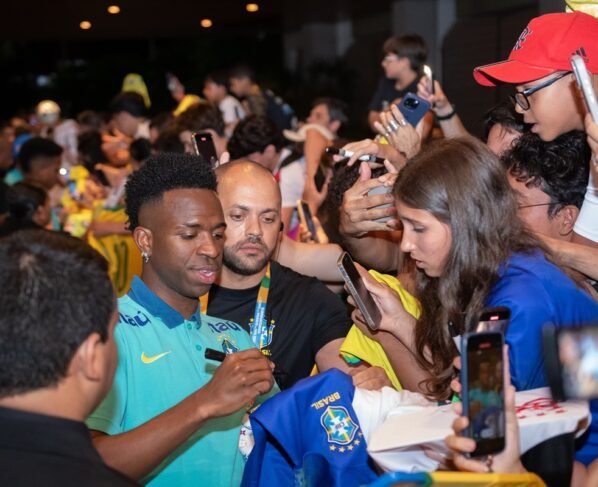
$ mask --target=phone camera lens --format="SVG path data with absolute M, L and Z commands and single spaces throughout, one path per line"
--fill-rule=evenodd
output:
M 407 101 L 406 99 L 405 105 L 407 108 L 416 109 L 419 104 L 419 100 L 413 99 L 408 99 Z

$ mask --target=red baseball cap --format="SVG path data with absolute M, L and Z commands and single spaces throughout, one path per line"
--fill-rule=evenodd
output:
M 548 14 L 532 19 L 519 37 L 507 60 L 474 68 L 473 77 L 480 84 L 486 86 L 494 86 L 498 83 L 520 84 L 539 79 L 558 71 L 572 71 L 570 57 L 575 54 L 579 54 L 584 60 L 588 70 L 592 73 L 598 73 L 598 19 L 581 12 Z

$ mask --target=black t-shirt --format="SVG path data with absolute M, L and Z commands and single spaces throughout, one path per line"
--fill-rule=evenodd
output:
M 271 266 L 271 281 L 266 312 L 266 320 L 272 327 L 272 342 L 263 350 L 283 373 L 282 377 L 277 377 L 278 384 L 283 389 L 292 386 L 296 381 L 309 375 L 314 365 L 316 353 L 325 345 L 333 340 L 345 337 L 351 325 L 351 321 L 343 302 L 321 282 L 314 278 L 301 275 L 288 268 L 272 261 Z M 208 314 L 238 323 L 247 331 L 254 314 L 259 285 L 248 289 L 240 290 L 228 289 L 213 285 L 209 293 Z
M 84 423 L 76 421 L 0 407 L 0 485 L 17 487 L 21 486 L 26 487 L 46 485 L 50 486 L 73 487 L 87 486 L 92 487 L 127 487 L 140 485 L 106 465 L 92 444 L 90 433 Z
M 369 105 L 369 110 L 371 111 L 380 112 L 387 108 L 395 99 L 404 97 L 405 94 L 410 93 L 417 94 L 417 87 L 419 79 L 416 78 L 413 82 L 402 90 L 398 90 L 395 88 L 396 80 L 383 77 L 380 81 L 376 91 Z

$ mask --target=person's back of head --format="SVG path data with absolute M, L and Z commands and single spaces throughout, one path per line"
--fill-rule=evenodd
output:
M 78 139 L 77 150 L 78 150 L 80 163 L 92 173 L 97 163 L 106 163 L 108 158 L 102 147 L 103 142 L 101 133 L 96 130 L 89 130 L 78 135 Z
M 506 100 L 493 107 L 485 113 L 483 124 L 484 134 L 483 139 L 491 150 L 499 156 L 512 145 L 517 138 L 530 128 L 524 122 L 522 115 L 516 111 L 515 106 L 510 100 Z
M 116 348 L 108 328 L 115 322 L 115 296 L 108 274 L 108 263 L 102 256 L 82 241 L 72 237 L 39 230 L 17 232 L 0 240 L 0 310 L 0 335 L 0 404 L 35 411 L 53 410 L 58 415 L 83 420 L 97 405 L 109 389 L 116 364 Z M 36 394 L 39 390 L 47 393 L 42 401 Z M 59 411 L 59 407 L 67 407 L 68 411 Z M 48 394 L 55 395 L 53 401 Z
M 181 140 L 179 136 L 179 132 L 174 128 L 170 128 L 161 132 L 158 136 L 153 145 L 154 151 L 160 153 L 164 152 L 171 153 L 185 153 L 185 146 Z
M 206 103 L 199 103 L 191 106 L 176 118 L 176 128 L 179 133 L 186 131 L 193 132 L 200 132 L 210 129 L 217 133 L 219 136 L 223 137 L 225 133 L 225 126 L 222 114 L 218 108 Z
M 3 234 L 11 233 L 20 229 L 42 227 L 48 224 L 50 219 L 49 197 L 45 190 L 37 186 L 23 182 L 19 182 L 8 188 L 6 195 L 6 200 L 8 212 L 8 216 L 5 227 L 0 233 Z
M 136 118 L 142 118 L 146 116 L 146 108 L 144 100 L 140 94 L 133 92 L 121 92 L 112 99 L 109 106 L 109 110 L 113 115 L 124 112 Z
M 394 36 L 386 40 L 383 46 L 383 55 L 394 54 L 399 57 L 403 57 L 408 58 L 411 70 L 417 73 L 421 73 L 423 66 L 427 59 L 428 49 L 425 41 L 419 34 L 404 34 L 406 35 Z
M 133 141 L 130 145 L 129 149 L 131 157 L 137 164 L 143 164 L 151 155 L 152 146 L 149 140 L 144 138 L 138 138 Z
M 277 126 L 267 117 L 251 115 L 238 123 L 228 143 L 227 149 L 232 160 L 248 157 L 252 154 L 257 153 L 263 153 L 268 146 L 272 145 L 277 153 L 284 147 L 284 140 Z
M 253 84 L 257 83 L 257 80 L 255 72 L 250 66 L 246 65 L 238 65 L 231 69 L 229 74 L 229 78 L 238 79 L 247 79 Z
M 77 115 L 77 122 L 80 129 L 80 133 L 83 133 L 87 131 L 99 131 L 103 130 L 106 124 L 106 120 L 103 114 L 92 110 L 84 110 Z
M 29 174 L 32 170 L 34 165 L 37 163 L 44 165 L 51 163 L 61 156 L 63 151 L 62 147 L 57 144 L 52 140 L 40 137 L 33 137 L 25 142 L 21 147 L 18 156 L 18 161 L 22 170 L 25 175 Z

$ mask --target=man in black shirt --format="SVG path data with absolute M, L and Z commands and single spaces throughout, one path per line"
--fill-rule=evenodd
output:
M 280 220 L 281 204 L 280 189 L 271 173 L 258 164 L 247 161 L 237 161 L 218 168 L 218 193 L 223 207 L 226 223 L 225 241 L 222 272 L 217 285 L 212 285 L 207 302 L 207 314 L 236 322 L 249 332 L 257 347 L 274 362 L 279 373 L 277 379 L 281 388 L 291 387 L 297 380 L 308 376 L 316 364 L 321 372 L 334 367 L 354 374 L 357 385 L 358 372 L 365 374 L 373 371 L 350 368 L 339 354 L 339 349 L 351 325 L 351 321 L 341 300 L 316 279 L 301 275 L 273 261 L 274 254 L 282 228 Z M 364 387 L 381 387 L 381 383 L 371 384 Z
M 78 239 L 40 230 L 19 231 L 0 241 L 0 382 L 0 486 L 131 486 L 137 484 L 105 465 L 92 444 L 89 432 L 82 421 L 99 403 L 111 386 L 117 361 L 117 353 L 113 335 L 117 316 L 115 295 L 107 271 L 107 262 L 95 251 Z
M 368 122 L 371 128 L 375 133 L 374 121 L 380 121 L 380 112 L 386 110 L 392 102 L 410 92 L 417 94 L 417 86 L 423 66 L 427 57 L 427 47 L 423 38 L 415 33 L 399 36 L 394 36 L 386 40 L 383 47 L 383 59 L 381 64 L 385 73 L 385 77 L 381 79 L 369 106 Z

